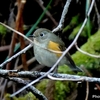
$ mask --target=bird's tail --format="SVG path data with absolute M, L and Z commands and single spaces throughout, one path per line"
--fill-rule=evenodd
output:
M 80 68 L 76 66 L 69 53 L 68 54 L 67 52 L 66 57 L 69 63 L 68 65 L 73 71 L 78 72 L 82 72 L 84 71 Z

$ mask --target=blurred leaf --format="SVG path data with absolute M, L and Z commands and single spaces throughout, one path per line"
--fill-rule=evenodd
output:
M 77 15 L 73 17 L 72 18 L 69 24 L 66 26 L 65 27 L 63 30 L 63 33 L 67 31 L 73 27 L 79 24 L 78 18 L 79 20 L 79 15 Z
M 7 32 L 7 28 L 1 25 L 0 26 L 0 34 L 3 36 L 5 36 Z
M 76 26 L 70 34 L 69 36 L 69 40 L 73 40 L 77 34 L 80 29 L 82 24 L 78 24 L 80 25 Z M 82 37 L 89 37 L 87 36 L 91 33 L 90 32 L 89 30 L 90 30 L 92 29 L 87 30 L 89 29 L 87 29 L 88 27 L 86 26 L 85 25 L 84 29 L 83 29 L 81 34 L 79 35 Z M 92 23 L 89 27 L 89 28 L 91 28 L 92 28 Z

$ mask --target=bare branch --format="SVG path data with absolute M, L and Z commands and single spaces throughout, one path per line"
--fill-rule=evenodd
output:
M 18 5 L 16 6 L 18 6 L 18 10 L 16 18 L 16 30 L 19 31 L 24 35 L 23 24 L 24 24 L 23 20 L 23 16 L 22 18 L 23 14 L 24 6 L 26 2 L 26 0 L 17 0 Z M 29 70 L 28 69 L 26 61 L 26 54 L 24 53 L 22 54 L 21 55 L 21 60 L 23 65 L 23 69 L 25 70 Z M 25 42 L 23 37 L 21 36 L 19 36 L 20 47 L 22 51 L 25 47 Z
M 88 100 L 89 92 L 89 82 L 86 82 L 86 96 L 85 100 Z
M 58 25 L 52 32 L 56 32 L 60 30 L 62 30 L 62 29 L 64 25 L 65 18 L 68 11 L 68 10 L 71 0 L 67 0 L 62 13 L 60 21 Z
M 36 94 L 34 95 L 38 97 L 36 98 L 41 98 L 41 100 L 47 100 L 47 98 L 41 93 L 43 92 L 41 92 L 33 86 L 31 86 L 28 88 L 26 89 L 30 91 L 34 94 Z M 20 78 L 11 77 L 7 79 L 9 79 L 9 80 L 22 84 L 26 85 L 30 83 Z M 9 96 L 12 97 L 13 97 L 13 95 Z
M 1 22 L 0 23 L 0 24 L 4 26 L 14 32 L 18 34 L 26 39 L 31 43 L 33 43 L 33 41 L 28 38 L 23 34 L 12 28 L 8 26 Z
M 46 78 L 51 78 L 49 79 L 56 80 L 66 80 L 69 81 L 67 80 L 72 81 L 82 81 L 91 82 L 95 82 L 100 83 L 100 78 L 93 77 L 83 76 L 75 75 L 67 74 L 53 73 L 49 73 L 49 76 L 51 77 L 48 77 L 48 75 L 44 77 Z M 15 77 L 30 78 L 36 78 L 41 76 L 41 77 L 45 75 L 47 73 L 45 72 L 31 71 L 24 71 L 10 70 L 0 70 L 0 76 L 5 77 Z M 33 81 L 35 82 L 33 83 L 35 83 L 37 79 Z M 40 81 L 39 78 L 38 81 Z
M 3 51 L 9 50 L 10 46 L 11 45 L 7 45 L 5 46 L 1 46 L 0 48 L 0 52 Z

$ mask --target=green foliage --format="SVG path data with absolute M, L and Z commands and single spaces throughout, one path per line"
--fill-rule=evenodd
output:
M 75 15 L 77 16 L 72 17 L 72 19 L 70 23 L 73 25 L 73 24 L 78 25 L 79 23 L 79 15 Z
M 80 25 L 76 26 L 70 34 L 69 36 L 69 40 L 70 40 L 74 39 L 78 32 L 81 27 L 82 24 L 78 24 Z M 88 31 L 88 26 L 85 26 L 80 36 L 83 37 L 87 37 L 91 35 L 89 35 L 90 33 L 89 29 Z M 92 25 L 90 25 L 89 28 L 91 30 L 90 28 L 92 28 Z
M 67 97 L 68 96 L 77 88 L 76 83 L 71 81 L 56 81 L 55 84 L 55 90 L 54 94 L 55 92 L 54 96 L 54 100 L 65 100 Z M 74 74 L 76 74 L 66 65 L 62 65 L 64 66 L 59 66 L 58 71 L 60 73 Z
M 7 31 L 6 27 L 5 27 L 1 25 L 0 26 L 0 34 L 3 36 L 5 36 L 7 32 Z
M 37 100 L 35 96 L 30 92 L 29 93 L 22 97 L 17 97 L 19 98 L 15 97 L 12 97 L 11 99 L 10 94 L 6 94 L 5 96 L 5 100 Z
M 67 65 L 63 65 L 58 67 L 58 72 L 61 73 L 74 74 L 75 74 Z
M 48 83 L 48 81 L 49 80 L 45 79 L 43 80 L 38 84 L 36 86 L 37 89 L 41 91 L 42 91 L 43 94 L 45 94 L 45 90 Z
M 77 25 L 79 24 L 78 18 L 79 20 L 79 15 L 77 15 L 73 17 L 72 18 L 69 24 L 63 29 L 63 33 L 69 30 L 70 29 L 71 29 Z
M 69 40 L 70 40 L 74 39 L 78 32 L 81 26 L 81 24 L 78 24 L 80 25 L 76 26 L 70 34 L 69 36 Z M 83 31 L 82 30 L 82 32 L 83 32 Z
M 78 66 L 83 65 L 88 69 L 91 70 L 95 70 L 100 71 L 100 58 L 94 58 L 81 53 L 82 52 L 77 51 L 74 55 L 73 53 L 73 56 L 72 56 L 75 62 Z M 82 47 L 81 45 L 81 49 L 89 53 L 97 55 L 100 55 L 100 30 L 97 31 L 97 32 L 88 39 L 87 43 L 85 43 Z
M 80 22 L 79 21 L 79 15 L 77 15 L 73 17 L 72 18 L 70 22 L 63 30 L 63 32 L 65 32 L 69 30 L 72 30 L 69 36 L 69 40 L 73 40 L 77 34 L 79 30 L 81 27 L 82 23 Z M 88 18 L 88 22 L 84 28 L 80 36 L 83 37 L 90 37 L 91 33 L 90 35 L 91 32 L 92 26 L 92 24 Z
M 67 97 L 68 96 L 71 94 L 71 91 L 72 93 L 75 88 L 76 90 L 76 86 L 77 87 L 75 83 L 70 81 L 62 81 L 64 82 L 60 81 L 56 81 L 55 86 L 55 98 L 53 99 L 58 100 L 65 100 Z

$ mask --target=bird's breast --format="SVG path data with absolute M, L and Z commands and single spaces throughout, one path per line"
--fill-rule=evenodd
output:
M 44 47 L 41 48 L 40 46 L 34 45 L 34 54 L 37 61 L 41 64 L 46 66 L 51 67 L 55 64 L 59 57 L 56 55 L 56 53 L 50 51 L 43 48 Z M 60 65 L 67 63 L 66 62 L 66 58 L 65 57 L 61 60 Z

